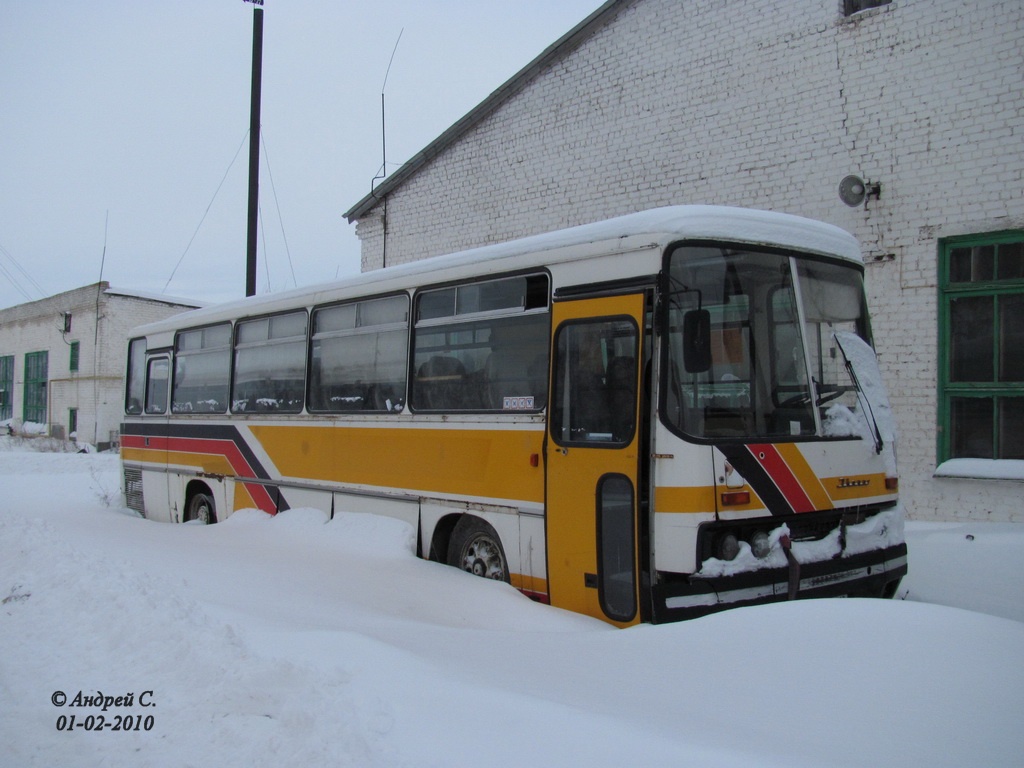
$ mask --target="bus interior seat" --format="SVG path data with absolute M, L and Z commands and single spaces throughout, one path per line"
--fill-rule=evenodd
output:
M 616 440 L 625 440 L 631 436 L 634 428 L 636 401 L 635 393 L 636 383 L 636 365 L 634 357 L 616 357 L 610 361 L 606 374 L 606 387 L 613 435 Z
M 451 409 L 464 409 L 463 381 L 466 373 L 464 365 L 458 358 L 438 355 L 430 358 L 418 368 L 416 377 L 417 401 L 420 407 L 430 410 Z

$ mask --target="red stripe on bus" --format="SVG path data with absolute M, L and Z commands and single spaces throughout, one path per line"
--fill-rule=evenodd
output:
M 797 478 L 774 445 L 770 444 L 751 444 L 746 447 L 756 460 L 765 470 L 794 512 L 804 512 L 813 511 L 815 507 L 813 503 Z
M 147 437 L 126 435 L 121 442 L 125 447 L 190 454 L 222 456 L 235 473 L 235 480 L 243 483 L 255 502 L 261 510 L 270 514 L 276 514 L 277 506 L 264 485 L 260 483 L 245 483 L 246 478 L 256 478 L 256 473 L 233 441 L 221 439 L 189 438 L 154 436 Z

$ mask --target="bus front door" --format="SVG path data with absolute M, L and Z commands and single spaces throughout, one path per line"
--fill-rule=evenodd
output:
M 637 519 L 641 441 L 639 402 L 645 294 L 636 294 L 555 302 L 553 309 L 553 366 L 548 429 L 546 523 L 548 588 L 551 604 L 627 626 L 639 620 Z

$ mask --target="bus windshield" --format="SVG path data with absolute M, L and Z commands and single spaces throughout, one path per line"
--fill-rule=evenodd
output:
M 662 385 L 665 396 L 663 417 L 671 428 L 697 438 L 799 437 L 820 435 L 846 436 L 830 423 L 857 408 L 857 390 L 835 338 L 835 332 L 853 332 L 870 343 L 861 272 L 853 266 L 811 259 L 805 256 L 717 244 L 679 246 L 669 254 L 665 320 L 666 353 Z M 700 334 L 707 349 L 701 354 L 693 354 L 694 335 L 703 324 Z

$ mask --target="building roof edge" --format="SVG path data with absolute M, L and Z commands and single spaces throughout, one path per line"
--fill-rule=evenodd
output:
M 597 30 L 607 14 L 617 6 L 622 5 L 629 0 L 608 0 L 546 49 L 476 106 L 405 163 L 342 215 L 351 223 L 362 216 L 374 207 L 388 194 L 402 184 L 435 157 L 440 154 L 482 120 L 519 92 L 543 70 L 547 65 L 573 50 Z

